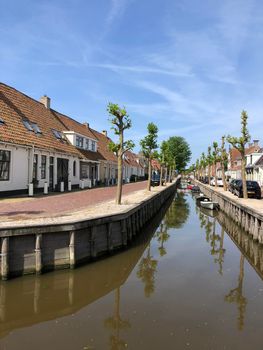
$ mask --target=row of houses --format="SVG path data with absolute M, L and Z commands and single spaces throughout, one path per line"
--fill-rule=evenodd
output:
M 261 187 L 263 184 L 263 148 L 261 148 L 259 144 L 259 140 L 253 140 L 248 146 L 245 150 L 246 162 L 246 169 L 247 179 L 250 180 L 257 181 Z M 228 162 L 226 172 L 227 177 L 235 179 L 241 179 L 241 155 L 239 151 L 234 148 L 230 148 L 228 154 Z M 220 164 L 218 163 L 215 168 L 212 169 L 212 175 L 215 176 L 215 170 L 218 177 L 222 177 L 222 170 Z
M 51 108 L 51 99 L 45 95 L 38 101 L 0 82 L 0 194 L 4 195 L 12 193 L 26 193 L 32 186 L 36 192 L 45 188 L 49 191 L 61 191 L 77 187 L 85 188 L 101 184 L 108 185 L 116 183 L 117 175 L 117 159 L 114 153 L 109 151 L 108 146 L 110 139 L 105 131 L 99 132 L 91 128 L 87 122 L 82 124 L 70 117 L 58 112 Z M 132 175 L 141 177 L 145 176 L 146 166 L 143 156 L 127 151 L 124 156 L 123 181 L 129 181 Z

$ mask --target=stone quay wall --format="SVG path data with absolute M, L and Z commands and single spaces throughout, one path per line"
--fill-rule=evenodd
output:
M 132 242 L 134 237 L 141 231 L 144 226 L 161 208 L 170 196 L 174 194 L 178 183 L 176 182 L 166 187 L 161 191 L 157 193 L 126 211 L 116 215 L 102 216 L 84 221 L 55 225 L 46 225 L 15 228 L 5 228 L 0 230 L 1 248 L 1 254 L 0 275 L 2 280 L 6 280 L 12 277 L 19 276 L 26 274 L 40 274 L 47 271 L 66 268 L 74 268 L 78 265 L 98 258 L 111 253 L 115 250 L 126 247 Z
M 239 203 L 238 199 L 230 198 L 222 193 L 223 192 L 218 192 L 214 189 L 196 180 L 195 179 L 195 184 L 200 187 L 201 190 L 206 196 L 219 203 L 220 209 L 226 214 L 246 232 L 255 240 L 262 244 L 263 244 L 263 214 L 249 206 Z

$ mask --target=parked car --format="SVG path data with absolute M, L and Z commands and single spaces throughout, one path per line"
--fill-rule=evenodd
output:
M 222 187 L 223 187 L 223 182 L 222 178 L 217 178 L 217 186 Z M 211 186 L 215 186 L 215 178 L 213 177 L 210 182 Z
M 230 179 L 228 185 L 228 190 L 232 193 L 234 194 L 235 192 L 235 186 L 238 180 L 239 181 L 241 180 L 239 179 Z
M 253 197 L 259 199 L 261 199 L 261 189 L 258 183 L 259 182 L 247 180 L 246 182 L 247 186 L 247 189 L 248 197 Z M 240 198 L 244 197 L 243 196 L 243 184 L 242 180 L 238 180 L 235 185 L 235 194 Z
M 151 180 L 151 186 L 159 186 L 160 182 L 160 175 L 158 174 L 153 174 Z M 162 180 L 162 184 L 164 184 L 165 180 L 163 178 Z

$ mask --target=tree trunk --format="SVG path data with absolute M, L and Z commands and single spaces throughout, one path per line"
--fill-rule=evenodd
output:
M 222 175 L 223 187 L 224 191 L 227 191 L 226 177 L 225 174 L 224 163 L 222 160 L 221 165 Z
M 208 185 L 210 185 L 211 171 L 211 167 L 209 163 L 208 168 Z
M 149 172 L 148 177 L 147 190 L 150 191 L 151 191 L 151 184 L 152 172 L 152 168 L 151 159 L 149 158 L 148 162 L 148 166 Z
M 163 172 L 163 167 L 161 164 L 160 175 L 160 179 L 159 186 L 162 186 L 162 182 Z
M 215 167 L 215 187 L 217 187 L 217 171 L 216 162 L 214 163 Z
M 242 156 L 241 165 L 241 172 L 243 187 L 243 198 L 248 198 L 247 192 L 246 175 L 245 164 L 246 166 L 245 158 L 245 154 L 240 155 Z
M 116 202 L 117 204 L 121 204 L 122 190 L 122 184 L 123 178 L 122 180 L 123 174 L 123 161 L 121 152 L 119 152 L 118 157 L 118 174 L 117 191 Z
M 168 181 L 170 184 L 171 180 L 171 167 L 169 167 L 169 174 Z

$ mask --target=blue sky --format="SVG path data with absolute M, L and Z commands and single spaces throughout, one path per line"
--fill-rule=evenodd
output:
M 261 139 L 262 143 L 263 82 L 263 3 L 259 0 L 84 0 L 55 0 L 49 1 L 37 0 L 0 0 L 0 81 L 12 86 L 36 99 L 46 93 L 51 99 L 53 108 L 82 122 L 87 121 L 97 130 L 110 129 L 106 108 L 108 101 L 125 105 L 133 121 L 133 127 L 126 135 L 137 143 L 145 135 L 147 124 L 152 121 L 159 126 L 159 142 L 171 136 L 178 135 L 185 137 L 190 144 L 193 154 L 193 161 L 215 140 L 219 141 L 223 134 L 239 135 L 240 126 L 240 111 L 246 109 L 249 115 L 249 127 L 252 139 Z

